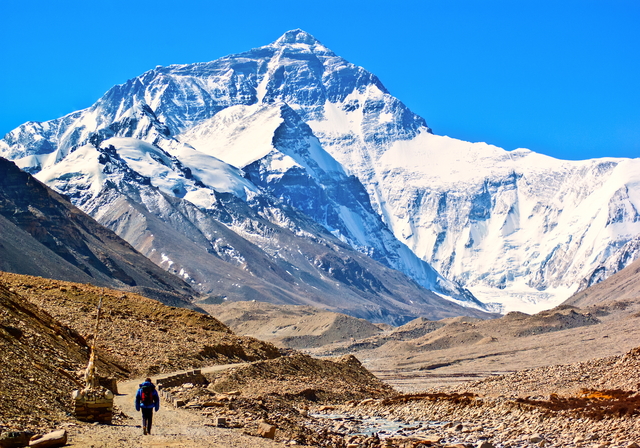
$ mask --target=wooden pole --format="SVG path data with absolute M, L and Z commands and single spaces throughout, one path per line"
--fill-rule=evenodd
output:
M 85 377 L 86 387 L 89 389 L 95 389 L 99 387 L 99 381 L 95 371 L 97 341 L 99 328 L 99 323 L 101 312 L 101 308 L 103 297 L 104 292 L 102 290 L 98 305 L 93 338 L 89 362 L 85 373 Z

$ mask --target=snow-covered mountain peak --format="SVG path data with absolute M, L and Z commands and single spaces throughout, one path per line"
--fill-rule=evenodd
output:
M 271 44 L 209 62 L 158 67 L 109 90 L 94 106 L 45 123 L 26 123 L 0 140 L 0 153 L 31 173 L 43 170 L 41 177 L 57 189 L 78 197 L 98 193 L 103 181 L 116 181 L 115 173 L 127 173 L 127 182 L 147 182 L 148 187 L 198 206 L 199 210 L 214 213 L 216 193 L 232 193 L 236 200 L 266 194 L 268 204 L 289 204 L 356 249 L 408 275 L 424 287 L 452 282 L 440 291 L 455 291 L 457 281 L 485 301 L 503 302 L 510 309 L 536 311 L 559 303 L 581 284 L 591 284 L 622 267 L 640 253 L 640 186 L 636 174 L 640 160 L 602 159 L 586 161 L 562 161 L 524 149 L 509 151 L 484 143 L 472 143 L 432 134 L 425 121 L 390 94 L 375 75 L 334 54 L 310 34 L 299 29 L 289 31 Z M 278 215 L 273 205 L 267 214 Z M 93 161 L 83 167 L 82 159 Z
M 316 38 L 309 33 L 303 30 L 299 29 L 294 29 L 286 32 L 272 44 L 275 46 L 284 46 L 294 44 L 303 44 L 309 46 L 322 45 Z

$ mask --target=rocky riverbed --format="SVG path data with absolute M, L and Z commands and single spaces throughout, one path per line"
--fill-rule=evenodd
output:
M 376 433 L 381 442 L 365 446 L 412 447 L 418 446 L 501 447 L 525 447 L 538 446 L 561 447 L 637 447 L 636 443 L 640 438 L 640 421 L 637 414 L 613 415 L 597 419 L 585 417 L 570 411 L 554 412 L 515 400 L 500 398 L 491 399 L 457 395 L 425 394 L 399 397 L 390 401 L 386 400 L 335 407 L 327 411 L 326 417 L 332 427 L 340 430 L 347 438 L 350 433 L 363 433 L 363 424 L 379 425 L 382 429 Z M 359 443 L 366 441 L 368 437 L 360 436 Z
M 214 420 L 223 417 L 229 426 L 241 429 L 244 433 L 259 436 L 263 425 L 275 427 L 274 439 L 284 444 L 347 448 L 410 447 L 430 446 L 439 447 L 600 447 L 633 448 L 640 440 L 640 395 L 636 392 L 640 369 L 640 350 L 635 349 L 625 355 L 596 360 L 592 362 L 528 370 L 444 389 L 432 390 L 415 394 L 399 394 L 379 389 L 375 382 L 369 382 L 370 391 L 364 393 L 366 375 L 350 384 L 304 383 L 304 367 L 320 369 L 320 364 L 301 357 L 262 362 L 252 366 L 209 378 L 209 385 L 184 385 L 172 389 L 184 405 Z M 342 362 L 352 366 L 360 373 L 352 358 Z

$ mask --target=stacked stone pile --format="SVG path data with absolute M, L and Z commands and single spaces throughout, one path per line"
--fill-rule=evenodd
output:
M 106 423 L 111 423 L 113 418 L 113 393 L 109 390 L 102 387 L 95 389 L 74 390 L 72 394 L 72 399 L 74 406 L 74 415 L 79 421 Z
M 203 376 L 200 369 L 195 370 L 173 375 L 168 377 L 160 378 L 156 381 L 160 396 L 175 407 L 181 407 L 186 404 L 186 400 L 181 398 L 179 394 L 180 389 L 191 389 L 196 385 L 205 386 L 209 383 L 204 375 Z
M 178 374 L 162 378 L 157 379 L 156 383 L 159 389 L 179 386 L 188 383 L 200 385 L 207 385 L 208 381 L 204 375 L 202 374 L 200 369 L 194 370 Z

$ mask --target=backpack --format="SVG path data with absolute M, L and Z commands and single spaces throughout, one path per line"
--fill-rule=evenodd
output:
M 153 393 L 154 388 L 151 386 L 146 386 L 141 389 L 141 403 L 145 406 L 150 406 L 154 404 Z

